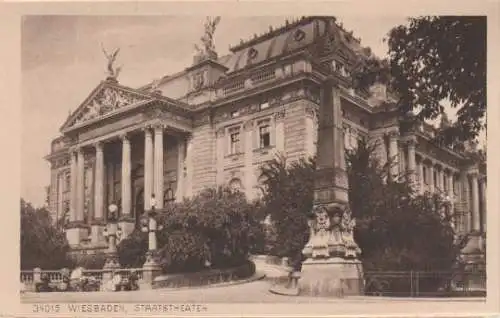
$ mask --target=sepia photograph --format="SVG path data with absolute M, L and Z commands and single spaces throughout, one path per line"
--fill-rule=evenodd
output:
M 284 304 L 336 303 L 416 305 L 420 302 L 486 304 L 487 295 L 486 250 L 487 208 L 487 142 L 486 133 L 487 17 L 483 15 L 443 15 L 387 16 L 374 12 L 373 16 L 311 15 L 302 16 L 160 15 L 25 15 L 21 17 L 21 183 L 19 248 L 20 257 L 19 298 L 34 314 L 85 313 L 143 314 L 208 313 L 213 303 Z

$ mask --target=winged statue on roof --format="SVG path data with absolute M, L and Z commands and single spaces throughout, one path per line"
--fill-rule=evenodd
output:
M 119 52 L 120 52 L 120 48 L 115 49 L 112 53 L 108 53 L 104 47 L 101 42 L 101 47 L 104 54 L 108 62 L 107 64 L 107 68 L 108 78 L 116 80 L 121 71 L 122 67 L 123 66 L 114 66 L 117 57 Z
M 204 35 L 200 39 L 202 44 L 201 48 L 199 45 L 195 44 L 195 48 L 197 52 L 197 55 L 208 57 L 210 57 L 216 54 L 215 50 L 214 39 L 214 34 L 217 27 L 222 17 L 218 16 L 214 18 L 211 17 L 207 17 L 204 26 L 205 30 L 204 31 Z

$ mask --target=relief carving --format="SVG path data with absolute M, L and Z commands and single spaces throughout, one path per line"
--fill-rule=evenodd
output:
M 117 110 L 123 107 L 131 105 L 147 100 L 147 97 L 140 97 L 134 94 L 115 89 L 108 87 L 104 87 L 83 110 L 73 122 L 72 125 L 73 125 L 99 117 Z

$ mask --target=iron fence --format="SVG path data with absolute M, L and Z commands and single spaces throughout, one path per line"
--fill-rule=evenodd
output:
M 369 271 L 364 273 L 364 291 L 365 295 L 380 296 L 407 297 L 474 297 L 472 296 L 482 297 L 486 296 L 486 273 L 479 271 L 474 272 L 458 271 L 451 272 L 421 271 Z

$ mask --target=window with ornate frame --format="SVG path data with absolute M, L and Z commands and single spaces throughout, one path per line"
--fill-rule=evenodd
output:
M 229 145 L 229 154 L 236 154 L 241 153 L 241 132 L 240 127 L 234 127 L 228 129 Z

